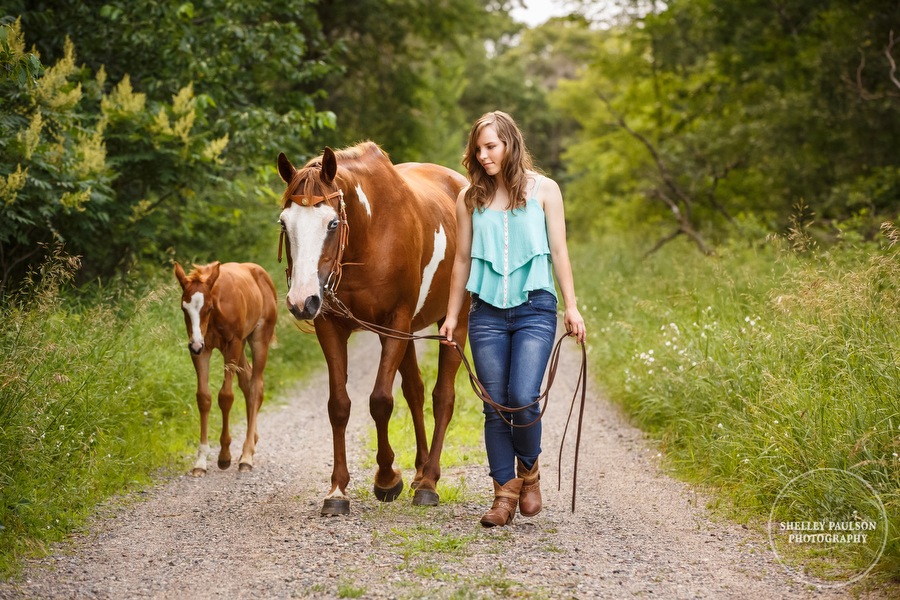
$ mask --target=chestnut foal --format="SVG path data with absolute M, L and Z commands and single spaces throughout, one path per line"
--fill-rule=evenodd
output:
M 234 399 L 232 380 L 235 372 L 246 402 L 247 432 L 239 463 L 240 471 L 252 471 L 257 438 L 257 414 L 262 404 L 264 390 L 263 373 L 267 360 L 269 348 L 274 336 L 277 317 L 275 285 L 263 267 L 252 263 L 221 263 L 217 261 L 203 266 L 196 266 L 188 276 L 176 261 L 174 271 L 183 291 L 181 303 L 189 339 L 188 345 L 197 377 L 197 402 L 200 414 L 200 446 L 191 475 L 205 476 L 210 448 L 208 444 L 208 419 L 211 406 L 211 396 L 208 383 L 210 359 L 213 349 L 218 349 L 224 357 L 224 381 L 217 397 L 223 418 L 218 465 L 223 471 L 231 465 L 229 415 Z M 253 365 L 246 360 L 245 345 L 249 341 Z

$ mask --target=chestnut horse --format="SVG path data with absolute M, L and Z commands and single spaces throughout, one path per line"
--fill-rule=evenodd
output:
M 443 321 L 446 310 L 451 269 L 456 249 L 455 200 L 466 181 L 458 172 L 433 164 L 407 163 L 394 166 L 376 143 L 366 142 L 336 153 L 329 148 L 298 171 L 281 152 L 277 162 L 280 177 L 287 183 L 280 220 L 288 258 L 288 282 L 287 307 L 297 320 L 311 320 L 328 366 L 329 382 L 328 413 L 332 429 L 334 460 L 330 491 L 324 499 L 322 514 L 348 514 L 351 506 L 345 491 L 349 482 L 345 437 L 351 402 L 346 388 L 349 335 L 360 326 L 353 318 L 407 334 Z M 455 348 L 440 346 L 438 376 L 433 392 L 434 429 L 429 452 L 423 413 L 425 392 L 413 341 L 381 334 L 381 354 L 374 387 L 369 399 L 369 408 L 376 425 L 377 447 L 374 495 L 381 501 L 393 501 L 404 487 L 401 472 L 393 467 L 394 453 L 388 438 L 388 424 L 393 408 L 393 383 L 399 369 L 402 390 L 414 422 L 416 449 L 413 505 L 438 505 L 436 484 L 440 477 L 440 456 L 455 402 L 454 380 L 461 361 Z M 468 310 L 465 306 L 453 339 L 463 347 L 466 339 Z
M 188 345 L 197 377 L 197 400 L 200 416 L 200 447 L 191 475 L 202 476 L 207 471 L 208 439 L 208 420 L 211 404 L 211 396 L 208 383 L 210 359 L 213 350 L 218 349 L 224 357 L 224 381 L 217 398 L 222 414 L 222 427 L 218 465 L 220 469 L 226 469 L 231 465 L 229 415 L 234 399 L 232 382 L 235 371 L 246 402 L 247 432 L 239 463 L 240 472 L 252 470 L 255 447 L 258 437 L 256 427 L 257 415 L 263 401 L 264 390 L 263 373 L 267 361 L 269 346 L 273 339 L 277 317 L 277 294 L 271 278 L 263 268 L 253 263 L 214 263 L 196 267 L 188 276 L 176 261 L 174 272 L 183 290 L 182 307 L 189 340 Z M 252 357 L 252 367 L 245 354 L 245 344 L 249 341 Z

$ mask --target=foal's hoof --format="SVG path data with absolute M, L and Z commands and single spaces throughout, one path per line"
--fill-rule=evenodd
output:
M 217 462 L 218 468 L 221 470 L 226 470 L 230 467 L 231 463 L 231 459 L 230 458 L 228 459 L 219 459 Z
M 206 475 L 206 469 L 198 468 L 193 468 L 190 474 L 194 477 L 202 477 Z
M 416 490 L 411 504 L 419 506 L 437 506 L 439 503 L 439 496 L 435 491 L 421 488 Z
M 253 465 L 248 463 L 240 463 L 239 466 L 239 472 L 251 472 L 253 469 Z
M 380 501 L 385 502 L 393 502 L 401 493 L 404 486 L 402 479 L 400 479 L 394 486 L 388 489 L 380 488 L 376 485 L 372 487 L 376 498 Z
M 350 514 L 350 500 L 345 498 L 325 498 L 321 512 L 321 516 L 329 516 L 346 515 Z

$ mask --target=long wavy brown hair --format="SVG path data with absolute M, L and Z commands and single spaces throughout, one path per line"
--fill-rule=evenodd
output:
M 493 111 L 485 114 L 476 121 L 470 132 L 466 149 L 462 159 L 470 184 L 463 197 L 470 213 L 476 208 L 483 210 L 490 202 L 498 187 L 498 178 L 487 174 L 477 157 L 477 140 L 484 128 L 490 126 L 494 128 L 498 137 L 505 145 L 506 150 L 498 173 L 507 188 L 510 201 L 507 209 L 524 208 L 526 201 L 527 171 L 534 169 L 532 158 L 525 145 L 523 135 L 511 116 L 501 111 Z

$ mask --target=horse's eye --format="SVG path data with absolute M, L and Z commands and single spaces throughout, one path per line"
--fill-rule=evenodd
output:
M 334 231 L 338 226 L 339 221 L 337 217 L 336 217 L 331 221 L 329 222 L 328 227 L 328 231 Z
M 286 231 L 286 226 L 284 221 L 283 220 L 279 220 L 278 223 L 280 227 L 283 232 Z

